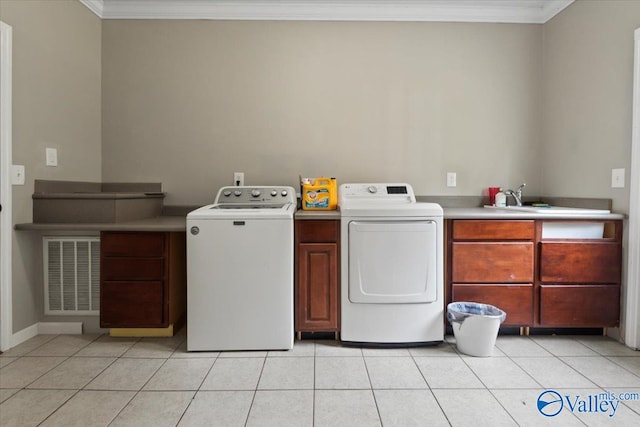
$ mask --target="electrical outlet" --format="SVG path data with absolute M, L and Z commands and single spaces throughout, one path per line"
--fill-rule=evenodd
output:
M 14 185 L 24 185 L 25 183 L 25 166 L 23 165 L 12 165 L 11 174 L 12 174 L 11 179 L 11 183 Z
M 624 188 L 625 186 L 625 170 L 624 168 L 621 168 L 617 169 L 612 169 L 611 187 L 614 188 Z
M 448 172 L 447 175 L 447 187 L 456 187 L 457 183 L 457 176 L 455 172 Z
M 233 183 L 233 185 L 238 186 L 244 186 L 244 173 L 242 172 L 234 172 Z
M 57 154 L 57 149 L 53 148 L 46 148 L 46 165 L 49 166 L 54 166 L 54 167 L 58 165 Z

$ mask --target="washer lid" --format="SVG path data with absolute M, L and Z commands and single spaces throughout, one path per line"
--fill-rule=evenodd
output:
M 232 219 L 292 219 L 296 208 L 294 203 L 286 203 L 285 204 L 264 206 L 258 207 L 254 205 L 237 205 L 232 208 L 224 204 L 212 204 L 201 207 L 191 212 L 187 216 L 187 220 L 209 220 Z

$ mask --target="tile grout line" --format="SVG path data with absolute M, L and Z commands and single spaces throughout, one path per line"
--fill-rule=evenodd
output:
M 247 412 L 244 424 L 245 427 L 247 426 L 250 415 L 253 407 L 261 379 L 264 372 L 265 367 L 268 357 L 268 351 L 264 356 L 263 360 L 262 367 L 256 383 L 255 388 L 253 391 L 252 399 Z
M 316 366 L 317 357 L 316 350 L 316 341 L 314 338 L 313 343 L 313 379 L 312 402 L 312 414 L 311 423 L 312 427 L 316 426 L 315 425 L 315 419 L 316 403 L 315 398 L 316 400 L 316 377 L 317 373 Z M 294 346 L 295 348 L 295 341 Z
M 202 386 L 218 360 L 220 355 L 219 351 L 216 357 L 215 357 L 213 362 L 211 366 L 203 378 L 199 385 L 197 390 L 195 390 L 189 402 L 184 409 L 181 414 L 176 423 L 176 427 L 180 424 L 185 415 L 198 394 L 201 390 Z
M 367 372 L 367 377 L 369 381 L 369 389 L 372 395 L 376 409 L 377 414 L 378 416 L 378 420 L 381 426 L 383 424 L 381 415 L 374 390 L 373 384 L 372 382 L 368 364 L 367 365 L 367 360 L 364 354 L 364 350 L 363 352 L 361 348 L 362 357 L 366 372 Z
M 491 396 L 497 403 L 514 422 L 517 425 L 519 425 L 513 414 L 512 414 L 495 395 L 491 389 L 487 386 L 473 369 L 465 360 L 466 359 L 461 357 L 463 362 L 474 374 L 485 388 L 484 389 L 488 391 Z M 527 372 L 514 361 L 508 354 L 503 351 L 498 346 L 498 348 L 505 356 L 509 360 L 519 369 L 522 371 L 537 384 L 541 386 L 541 384 Z
M 125 409 L 140 393 L 144 388 L 158 372 L 166 363 L 170 358 L 166 358 L 158 367 L 154 372 L 147 380 L 144 384 L 141 385 L 139 389 L 135 391 L 133 395 L 111 420 L 108 425 L 111 425 L 117 418 Z M 117 358 L 119 359 L 121 358 L 128 359 L 123 356 L 128 350 L 123 353 L 124 354 L 121 356 Z M 142 340 L 138 340 L 136 343 L 140 342 Z M 129 349 L 135 345 L 134 343 Z
M 427 385 L 428 389 L 435 401 L 438 407 L 445 418 L 450 427 L 452 423 L 434 392 L 429 382 L 420 368 L 416 360 L 414 355 L 413 355 L 410 350 L 410 354 L 414 363 L 424 380 Z M 450 346 L 450 344 L 444 340 L 443 341 L 444 345 Z

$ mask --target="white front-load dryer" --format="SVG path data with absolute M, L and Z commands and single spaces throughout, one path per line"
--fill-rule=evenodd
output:
M 438 204 L 416 202 L 412 187 L 407 184 L 344 184 L 340 187 L 341 237 L 341 337 L 343 342 L 380 344 L 411 345 L 442 342 L 444 336 L 443 223 L 443 210 Z

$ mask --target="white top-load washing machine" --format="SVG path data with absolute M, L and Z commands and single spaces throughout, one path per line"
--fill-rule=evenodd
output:
M 272 186 L 224 187 L 219 190 L 214 203 L 190 212 L 187 216 L 187 351 L 256 350 L 284 350 L 293 348 L 293 274 L 294 229 L 293 216 L 296 209 L 296 196 L 293 187 Z
M 443 210 L 438 204 L 417 202 L 412 188 L 409 184 L 378 184 L 342 184 L 339 190 L 339 202 L 341 218 L 341 339 L 346 342 L 380 344 L 408 344 L 412 345 L 441 342 L 444 338 L 443 231 Z

